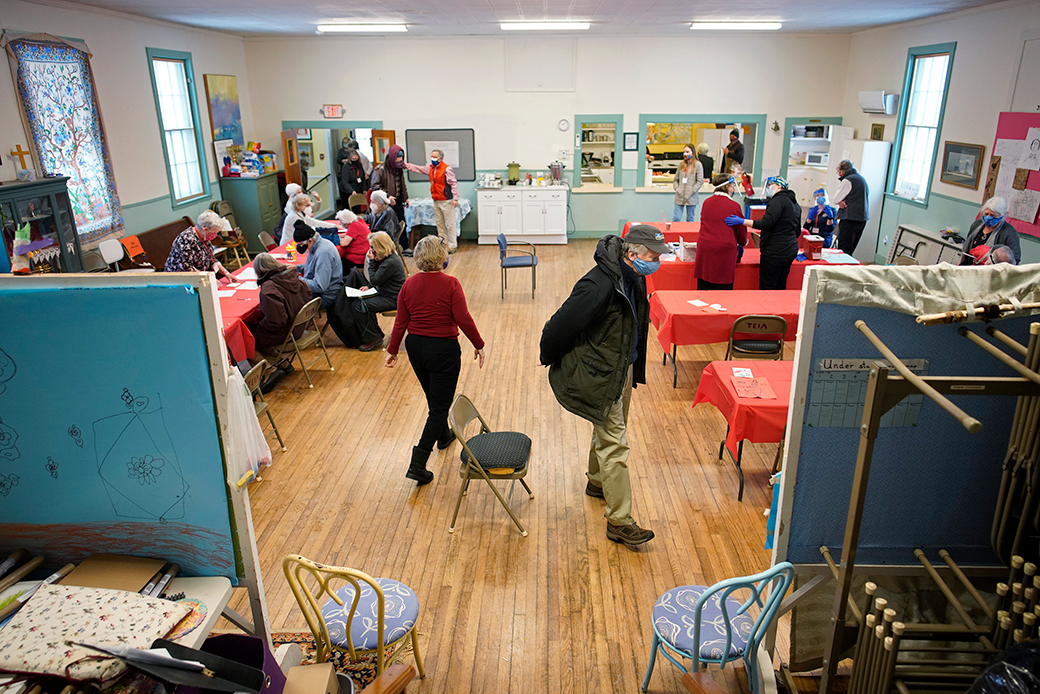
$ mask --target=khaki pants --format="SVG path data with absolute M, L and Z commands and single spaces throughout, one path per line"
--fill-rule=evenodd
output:
M 632 370 L 629 366 L 621 397 L 612 407 L 603 426 L 594 425 L 588 461 L 588 477 L 594 485 L 602 487 L 606 504 L 605 516 L 610 524 L 617 526 L 629 525 L 635 522 L 630 514 L 632 497 L 627 463 L 629 452 L 626 429 L 632 389 Z
M 446 240 L 449 250 L 455 250 L 457 247 L 457 232 L 455 214 L 455 208 L 452 200 L 434 200 L 434 213 L 438 235 Z

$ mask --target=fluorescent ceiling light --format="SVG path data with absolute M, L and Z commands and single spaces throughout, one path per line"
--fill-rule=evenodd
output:
M 407 25 L 403 24 L 361 24 L 333 23 L 331 24 L 321 24 L 317 25 L 317 29 L 318 33 L 374 33 L 407 32 Z
M 568 31 L 588 30 L 591 26 L 591 22 L 566 21 L 568 22 L 535 22 L 505 22 L 500 24 L 502 30 L 507 31 L 545 31 L 549 30 Z
M 758 31 L 779 30 L 783 25 L 779 22 L 722 22 L 696 21 L 691 23 L 690 29 L 695 30 L 719 30 Z

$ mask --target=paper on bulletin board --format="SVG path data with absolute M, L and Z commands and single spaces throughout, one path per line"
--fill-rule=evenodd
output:
M 1036 221 L 1037 213 L 1040 208 L 1040 191 L 1026 190 L 1015 190 L 1009 200 L 1008 216 L 1014 219 L 1019 219 L 1031 223 Z
M 425 141 L 424 145 L 425 147 L 426 160 L 429 161 L 433 150 L 440 150 L 444 156 L 444 162 L 453 168 L 458 168 L 460 162 L 459 141 Z
M 1028 130 L 1026 138 L 1023 144 L 1021 156 L 1018 165 L 1019 168 L 1032 170 L 1036 171 L 1040 170 L 1040 127 L 1033 127 Z

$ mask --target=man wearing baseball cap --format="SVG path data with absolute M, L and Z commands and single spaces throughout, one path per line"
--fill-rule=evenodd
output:
M 629 545 L 641 545 L 654 537 L 654 532 L 639 527 L 630 514 L 632 497 L 628 467 L 627 419 L 632 388 L 644 383 L 649 316 L 645 276 L 658 270 L 660 254 L 671 252 L 661 232 L 650 225 L 634 225 L 624 239 L 611 234 L 600 239 L 594 255 L 596 266 L 577 282 L 567 300 L 545 324 L 540 343 L 540 363 L 550 367 L 548 380 L 559 402 L 567 410 L 593 423 L 593 432 L 588 461 L 586 495 L 606 500 L 607 538 Z

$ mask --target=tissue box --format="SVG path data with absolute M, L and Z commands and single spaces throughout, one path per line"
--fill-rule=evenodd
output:
M 679 260 L 685 262 L 694 262 L 696 253 L 696 242 L 684 242 L 676 249 L 676 254 Z

